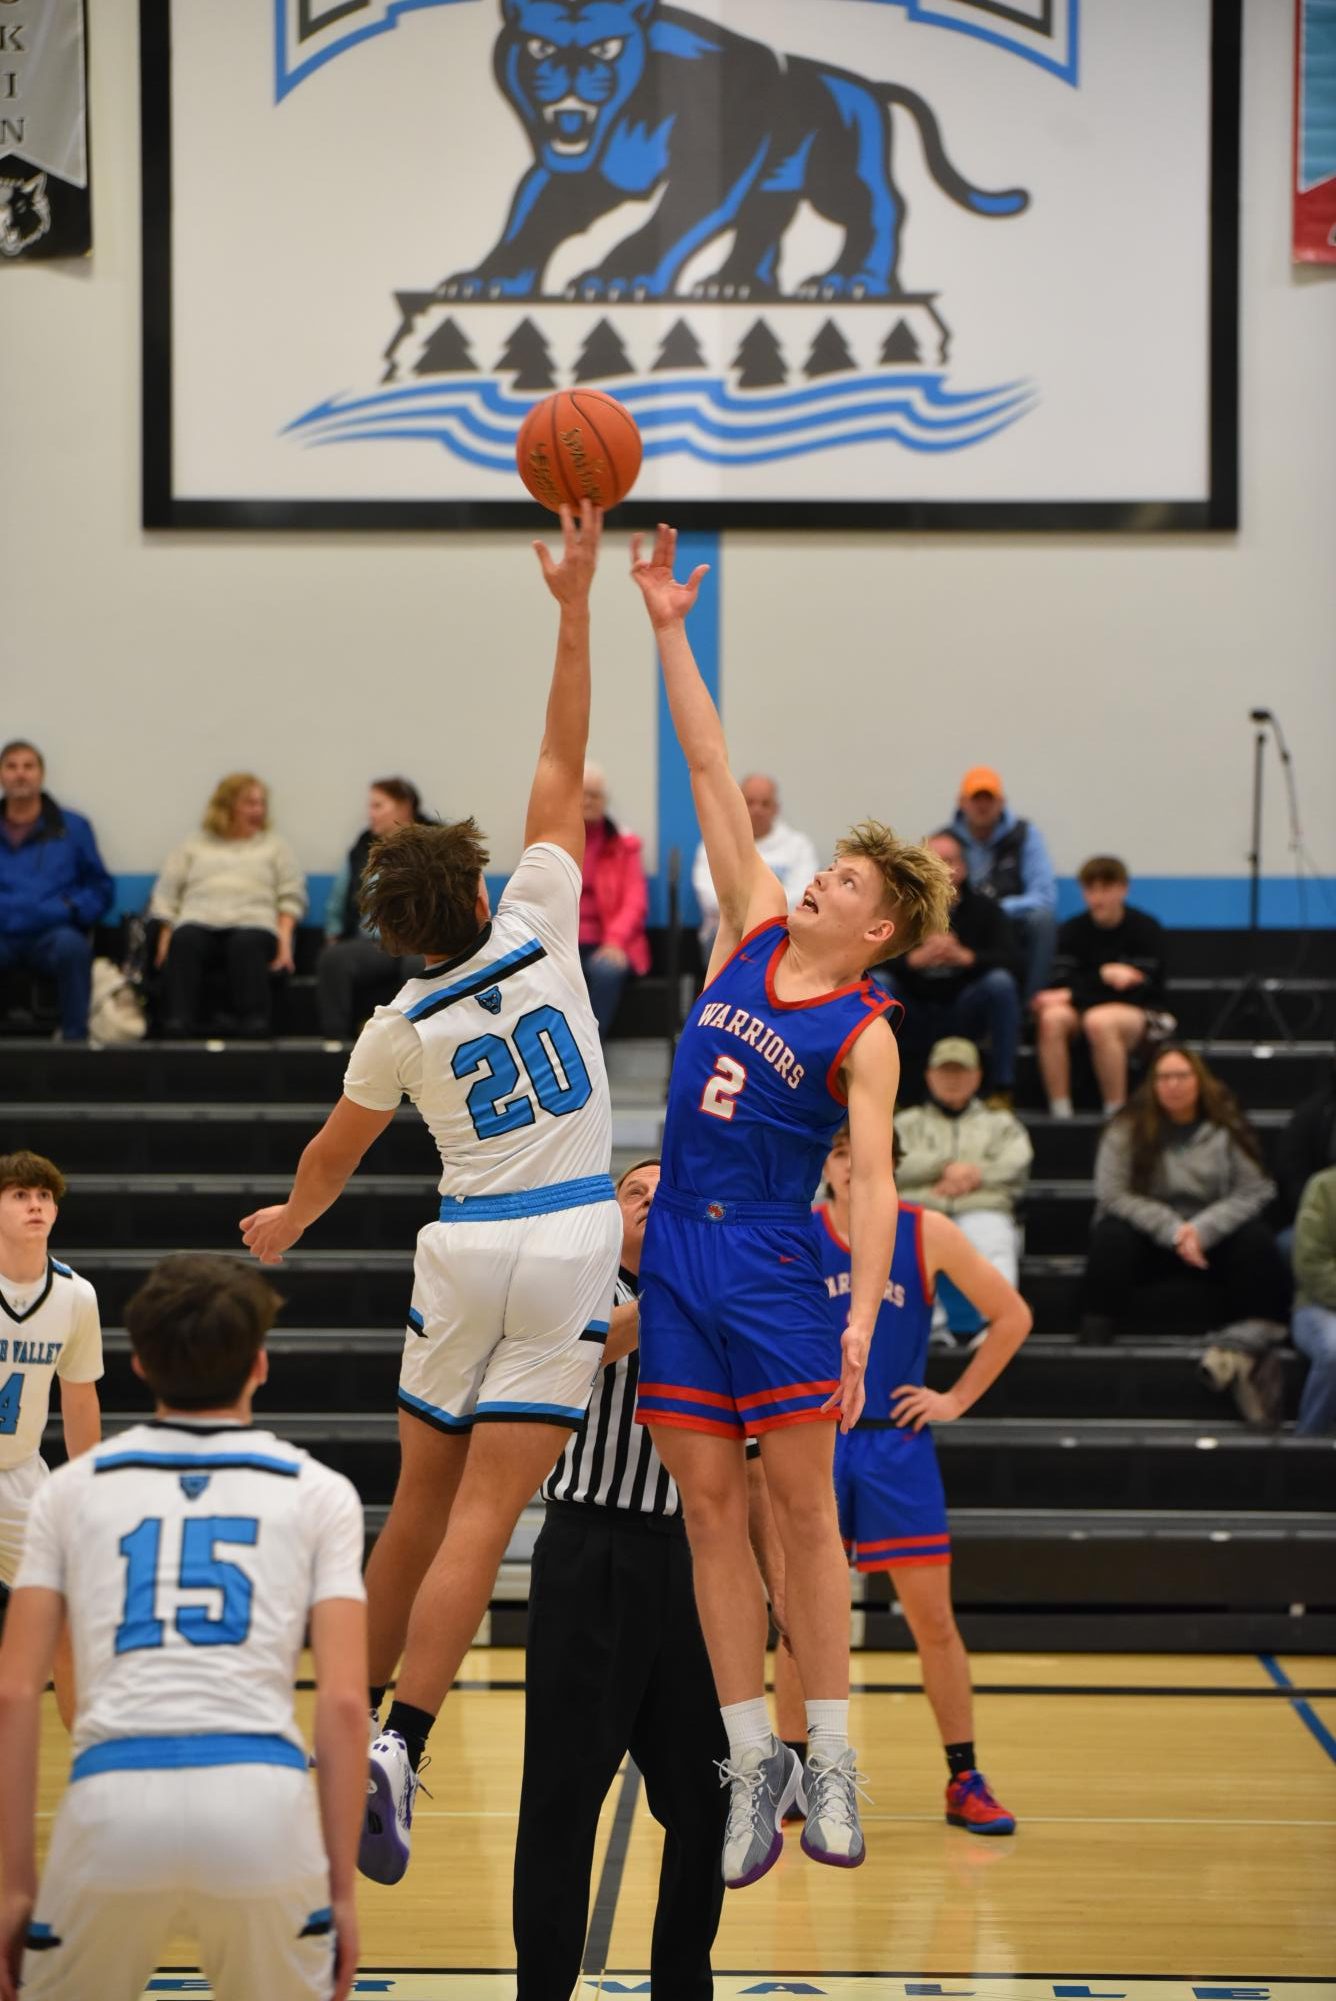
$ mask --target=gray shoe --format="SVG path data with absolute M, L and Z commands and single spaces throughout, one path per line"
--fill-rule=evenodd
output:
M 858 1793 L 862 1788 L 854 1750 L 848 1747 L 836 1761 L 824 1758 L 818 1753 L 809 1756 L 802 1776 L 807 1805 L 807 1815 L 801 1846 L 814 1861 L 845 1868 L 858 1867 L 865 1859 L 865 1846 L 859 1820 Z
M 732 1787 L 722 1855 L 723 1880 L 727 1888 L 743 1888 L 759 1880 L 776 1862 L 783 1849 L 782 1818 L 801 1790 L 803 1768 L 796 1754 L 772 1736 L 769 1751 L 751 1746 L 734 1761 L 718 1761 L 721 1783 Z

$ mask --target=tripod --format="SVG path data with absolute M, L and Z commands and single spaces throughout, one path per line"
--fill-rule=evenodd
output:
M 1294 1036 L 1274 995 L 1278 982 L 1264 977 L 1259 970 L 1261 945 L 1260 906 L 1264 756 L 1267 728 L 1274 730 L 1279 754 L 1288 767 L 1290 755 L 1276 719 L 1268 709 L 1250 710 L 1250 721 L 1255 725 L 1254 746 L 1251 848 L 1248 857 L 1250 872 L 1248 942 L 1249 969 L 1240 983 L 1227 997 L 1206 1038 L 1208 1044 L 1223 1039 L 1226 1028 L 1238 1017 L 1241 1023 L 1250 1019 L 1272 1027 L 1280 1041 L 1294 1041 Z

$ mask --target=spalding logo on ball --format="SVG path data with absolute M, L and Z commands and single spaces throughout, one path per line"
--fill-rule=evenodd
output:
M 643 459 L 640 431 L 628 410 L 612 396 L 598 390 L 558 391 L 535 405 L 524 420 L 516 442 L 517 467 L 524 484 L 535 499 L 555 513 L 565 506 L 577 508 L 586 497 L 605 510 L 616 506 L 633 487 Z

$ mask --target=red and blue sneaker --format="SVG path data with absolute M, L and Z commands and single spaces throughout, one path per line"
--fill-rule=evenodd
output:
M 975 1770 L 963 1773 L 951 1779 L 946 1790 L 946 1818 L 948 1823 L 980 1835 L 1005 1836 L 1015 1833 L 1016 1820 L 994 1797 L 982 1773 Z

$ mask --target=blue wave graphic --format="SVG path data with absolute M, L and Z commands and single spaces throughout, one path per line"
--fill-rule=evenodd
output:
M 682 457 L 718 467 L 755 467 L 873 443 L 893 443 L 916 453 L 937 454 L 973 448 L 1008 428 L 1037 405 L 1038 388 L 1023 379 L 972 392 L 950 390 L 940 372 L 906 370 L 893 373 L 845 376 L 797 389 L 739 395 L 721 378 L 675 376 L 612 385 L 617 397 L 633 410 L 643 435 L 646 460 Z M 457 374 L 366 393 L 327 397 L 292 421 L 283 434 L 310 448 L 385 441 L 430 443 L 479 469 L 513 476 L 515 443 L 522 422 L 538 399 L 508 391 L 496 379 Z

